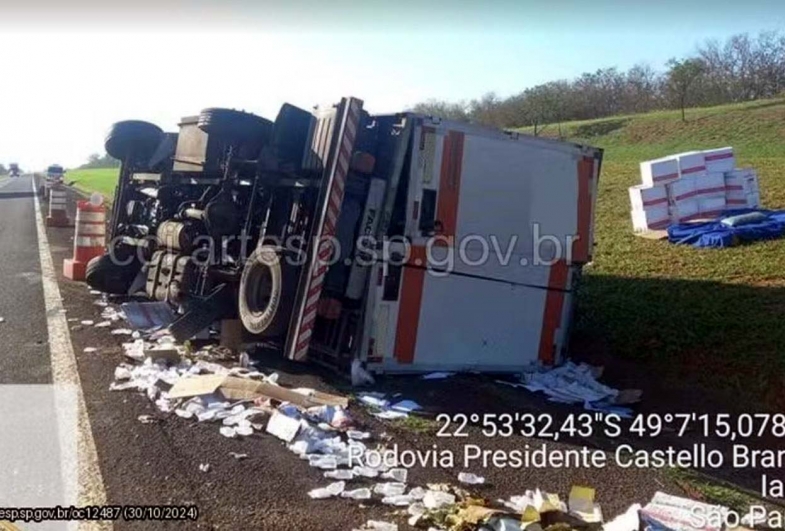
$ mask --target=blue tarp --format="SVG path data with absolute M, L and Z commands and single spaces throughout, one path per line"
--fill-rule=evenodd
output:
M 690 245 L 701 248 L 721 248 L 734 246 L 742 243 L 762 240 L 779 238 L 785 235 L 785 211 L 777 211 L 753 209 L 740 209 L 726 212 L 723 216 L 712 221 L 696 223 L 686 223 L 673 225 L 668 228 L 668 239 L 670 243 Z M 764 221 L 733 227 L 727 226 L 721 223 L 721 219 L 751 212 L 759 212 L 767 216 Z

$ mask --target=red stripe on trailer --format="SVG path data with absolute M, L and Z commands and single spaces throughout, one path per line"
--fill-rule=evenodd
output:
M 667 203 L 669 199 L 665 198 L 660 198 L 660 199 L 645 201 L 643 203 L 644 206 L 653 206 L 658 204 Z
M 585 263 L 589 261 L 591 241 L 591 209 L 592 205 L 591 196 L 592 180 L 594 176 L 594 159 L 590 157 L 584 157 L 577 163 L 578 192 L 577 205 L 577 239 L 573 242 L 572 255 L 572 259 L 578 262 Z
M 564 290 L 567 285 L 569 270 L 566 260 L 560 260 L 550 267 L 548 286 L 545 303 L 538 355 L 539 361 L 545 365 L 553 365 L 556 357 L 555 346 L 555 335 L 561 323 L 565 295 Z
M 713 155 L 709 155 L 705 156 L 705 160 L 708 161 L 720 160 L 722 159 L 733 158 L 733 154 L 732 152 L 729 152 L 725 153 L 717 154 Z
M 449 131 L 444 139 L 443 147 L 442 164 L 440 172 L 440 180 L 438 192 L 437 216 L 442 223 L 442 230 L 441 234 L 448 237 L 455 236 L 457 229 L 457 224 L 464 143 L 464 133 L 456 131 Z
M 659 181 L 669 180 L 678 178 L 678 174 L 665 174 L 667 175 L 655 176 L 652 179 L 655 183 Z
M 340 213 L 349 166 L 361 115 L 362 101 L 354 98 L 348 98 L 343 100 L 336 118 L 341 129 L 340 138 L 333 147 L 329 172 L 326 177 L 329 181 L 321 213 L 317 216 L 313 241 L 319 243 L 314 245 L 303 292 L 302 308 L 294 323 L 295 330 L 287 344 L 287 355 L 290 359 L 301 360 L 306 358 L 317 313 L 318 305 L 327 269 L 324 259 L 330 256 L 333 250 L 333 238 Z
M 682 174 L 687 174 L 694 173 L 707 170 L 706 169 L 705 164 L 704 166 L 698 166 L 686 169 L 681 171 Z
M 400 364 L 411 364 L 414 360 L 423 290 L 426 271 L 426 267 L 418 267 L 404 266 L 402 273 L 402 282 L 394 352 L 394 356 Z M 426 264 L 426 248 L 422 246 L 412 246 L 411 256 L 408 262 L 415 264 Z

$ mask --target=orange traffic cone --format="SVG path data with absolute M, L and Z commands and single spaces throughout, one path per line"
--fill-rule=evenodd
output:
M 105 208 L 102 204 L 96 205 L 88 201 L 79 201 L 77 205 L 75 234 L 74 239 L 74 257 L 63 262 L 63 273 L 68 279 L 81 281 L 85 279 L 86 267 L 87 263 L 93 258 L 104 254 L 105 244 Z

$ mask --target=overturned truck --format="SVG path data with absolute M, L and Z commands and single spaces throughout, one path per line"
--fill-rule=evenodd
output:
M 187 339 L 220 319 L 239 319 L 250 339 L 278 345 L 290 360 L 310 359 L 343 369 L 359 358 L 371 372 L 412 372 L 438 369 L 513 372 L 534 364 L 557 364 L 567 348 L 575 291 L 583 265 L 592 259 L 594 210 L 602 153 L 600 149 L 409 113 L 370 115 L 357 98 L 345 98 L 336 106 L 311 112 L 286 104 L 273 122 L 249 113 L 213 108 L 183 119 L 175 135 L 146 122 L 130 121 L 115 123 L 106 140 L 107 153 L 122 161 L 110 229 L 111 241 L 106 254 L 88 264 L 87 281 L 93 288 L 120 295 L 143 285 L 149 299 L 171 303 L 180 313 L 170 330 L 179 339 Z

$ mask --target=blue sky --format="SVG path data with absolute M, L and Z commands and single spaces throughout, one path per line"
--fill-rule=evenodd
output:
M 612 66 L 625 69 L 641 61 L 659 69 L 670 57 L 687 55 L 708 38 L 724 39 L 731 34 L 785 28 L 785 1 L 644 2 L 611 0 L 534 2 L 530 1 L 444 2 L 367 0 L 363 2 L 302 0 L 298 2 L 149 0 L 110 3 L 93 0 L 32 0 L 0 6 L 0 62 L 5 76 L 14 71 L 15 83 L 5 83 L 0 91 L 0 162 L 18 161 L 34 169 L 56 161 L 74 167 L 102 148 L 103 134 L 113 121 L 130 118 L 147 119 L 173 131 L 179 118 L 211 105 L 241 108 L 273 118 L 283 101 L 306 107 L 352 94 L 362 98 L 371 112 L 397 111 L 429 97 L 452 100 L 469 99 L 493 90 L 504 97 L 543 82 Z M 68 125 L 68 133 L 50 124 L 53 118 Z

